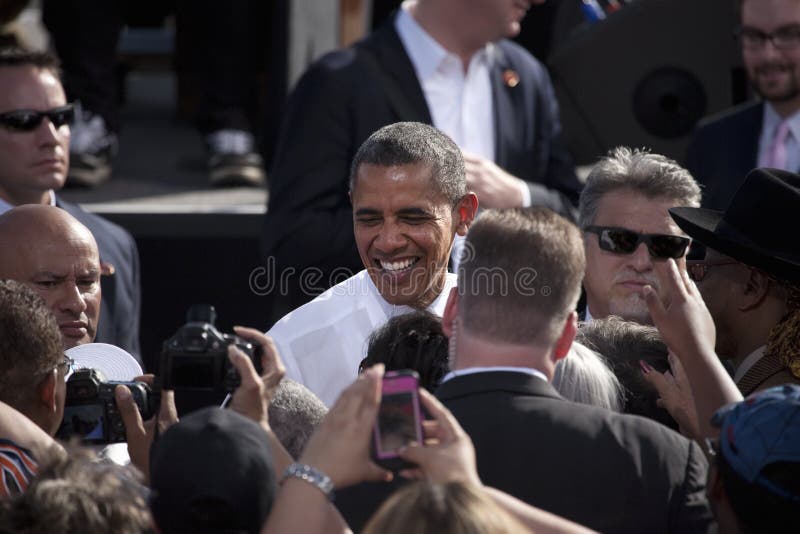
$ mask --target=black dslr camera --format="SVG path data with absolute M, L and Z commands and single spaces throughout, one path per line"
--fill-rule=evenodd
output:
M 74 372 L 66 382 L 66 398 L 62 423 L 57 433 L 57 437 L 65 440 L 78 435 L 84 443 L 102 444 L 126 441 L 125 428 L 114 397 L 114 391 L 117 385 L 127 385 L 144 421 L 151 418 L 158 409 L 158 400 L 146 383 L 133 381 L 129 382 L 107 381 L 102 373 L 95 369 L 79 369 Z
M 163 344 L 160 371 L 162 382 L 162 389 L 173 390 L 220 393 L 232 393 L 240 384 L 240 376 L 228 359 L 228 346 L 233 344 L 250 357 L 257 372 L 261 375 L 260 347 L 254 348 L 252 344 L 238 336 L 231 334 L 223 334 L 215 327 L 216 313 L 214 307 L 209 305 L 194 305 L 187 311 L 187 323 Z

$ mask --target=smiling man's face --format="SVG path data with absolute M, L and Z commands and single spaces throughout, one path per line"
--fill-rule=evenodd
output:
M 411 164 L 392 166 L 362 164 L 358 170 L 352 195 L 355 238 L 362 262 L 381 295 L 388 303 L 425 308 L 440 294 L 444 286 L 451 247 L 456 233 L 464 234 L 474 212 L 471 208 L 462 206 L 463 202 L 455 206 L 433 186 L 430 168 L 422 164 Z

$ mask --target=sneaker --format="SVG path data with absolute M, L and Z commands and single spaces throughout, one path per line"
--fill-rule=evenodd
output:
M 107 130 L 104 120 L 100 115 L 94 114 L 76 104 L 74 120 L 71 126 L 70 155 L 70 166 L 66 186 L 94 188 L 107 181 L 111 175 L 111 159 L 116 153 L 118 145 L 117 136 Z
M 232 187 L 236 186 L 263 187 L 266 183 L 266 175 L 261 156 L 253 151 L 253 136 L 247 131 L 226 129 L 217 131 L 209 135 L 206 140 L 210 152 L 209 161 L 210 182 L 213 187 Z

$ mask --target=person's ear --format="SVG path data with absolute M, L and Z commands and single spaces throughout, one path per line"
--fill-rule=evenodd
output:
M 768 296 L 771 282 L 768 275 L 756 269 L 748 269 L 748 277 L 744 283 L 744 290 L 738 307 L 739 311 L 749 311 L 758 308 Z
M 578 316 L 576 311 L 572 311 L 567 317 L 564 322 L 561 334 L 556 341 L 554 349 L 554 361 L 557 361 L 566 357 L 577 334 L 577 318 Z
M 463 236 L 466 234 L 476 215 L 478 208 L 478 198 L 476 194 L 472 192 L 468 192 L 459 202 L 456 210 L 458 219 L 456 230 L 457 234 Z
M 58 370 L 56 367 L 44 377 L 37 388 L 37 401 L 49 412 L 55 413 L 58 410 L 56 398 L 56 386 L 58 378 Z
M 459 296 L 457 287 L 453 287 L 450 291 L 445 307 L 442 319 L 442 329 L 445 335 L 449 338 L 451 337 L 455 328 L 455 321 L 457 320 L 458 310 L 458 302 Z

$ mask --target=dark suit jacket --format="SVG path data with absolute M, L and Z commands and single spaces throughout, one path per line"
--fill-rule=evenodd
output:
M 706 532 L 711 516 L 705 496 L 706 462 L 698 446 L 669 429 L 650 420 L 564 400 L 545 380 L 522 373 L 498 371 L 470 374 L 456 377 L 440 385 L 435 394 L 453 413 L 474 442 L 481 480 L 487 485 L 507 492 L 529 503 L 602 532 L 675 533 Z
M 694 178 L 703 188 L 703 207 L 722 210 L 727 208 L 732 198 L 744 180 L 747 173 L 757 166 L 758 146 L 763 117 L 763 104 L 750 102 L 709 118 L 700 123 L 687 150 L 685 165 Z
M 85 211 L 77 205 L 69 203 L 57 198 L 56 205 L 68 212 L 91 231 L 97 243 L 101 261 L 113 264 L 115 271 L 112 276 L 102 276 L 101 281 L 102 297 L 100 315 L 95 341 L 115 345 L 128 351 L 141 363 L 139 332 L 141 301 L 139 257 L 135 241 L 127 231 L 112 222 Z
M 394 28 L 394 22 L 390 22 L 353 47 L 328 54 L 313 65 L 302 77 L 289 100 L 270 178 L 270 195 L 263 237 L 263 249 L 267 256 L 275 255 L 278 268 L 316 266 L 327 272 L 338 267 L 350 268 L 354 273 L 362 268 L 353 237 L 351 204 L 348 195 L 348 182 L 351 160 L 364 140 L 381 126 L 400 121 L 432 122 L 423 93 L 410 60 Z M 549 77 L 544 67 L 520 46 L 502 40 L 497 47 L 497 61 L 491 73 L 495 115 L 496 163 L 511 173 L 529 182 L 534 205 L 545 205 L 563 213 L 571 213 L 581 187 L 566 149 L 559 143 L 560 129 L 557 104 Z M 521 81 L 514 89 L 505 85 L 502 72 L 508 69 L 518 72 Z

